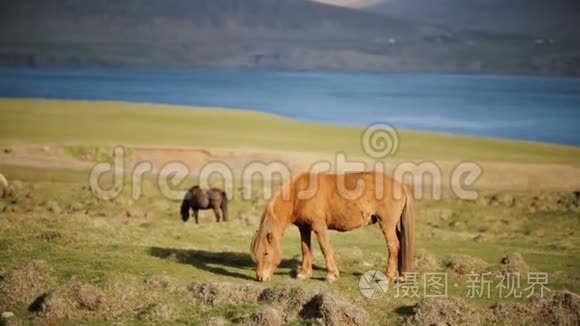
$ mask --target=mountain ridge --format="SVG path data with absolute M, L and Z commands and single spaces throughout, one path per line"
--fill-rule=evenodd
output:
M 82 0 L 22 0 L 1 2 L 0 8 L 0 64 L 52 65 L 233 67 L 268 69 L 309 70 L 316 69 L 329 70 L 412 71 L 434 72 L 580 74 L 580 54 L 577 44 L 555 42 L 550 39 L 540 39 L 524 34 L 520 35 L 481 31 L 463 31 L 401 17 L 303 0 L 154 0 L 94 1 Z

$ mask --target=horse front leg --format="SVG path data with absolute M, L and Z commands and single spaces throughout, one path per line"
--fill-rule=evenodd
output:
M 312 276 L 312 264 L 311 241 L 311 236 L 312 230 L 308 227 L 299 227 L 301 239 L 302 263 L 301 271 L 297 274 L 297 278 L 301 280 L 307 279 Z
M 214 208 L 213 211 L 214 209 L 215 219 L 216 217 L 216 222 L 219 223 L 220 221 L 220 217 L 221 219 L 220 214 L 218 208 Z
M 197 224 L 199 224 L 199 219 L 198 221 L 199 215 L 198 213 L 199 213 L 198 209 L 194 209 L 193 212 L 196 225 Z
M 320 227 L 313 229 L 316 235 L 321 249 L 324 255 L 326 261 L 327 271 L 327 280 L 332 282 L 339 278 L 339 272 L 334 259 L 332 250 L 329 239 L 328 232 L 326 225 Z

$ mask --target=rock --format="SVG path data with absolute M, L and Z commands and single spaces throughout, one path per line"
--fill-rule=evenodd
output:
M 0 317 L 2 319 L 9 319 L 14 317 L 14 313 L 9 311 L 5 311 L 7 312 L 2 312 L 1 316 Z
M 21 324 L 15 317 L 14 313 L 9 311 L 4 311 L 0 316 L 0 326 L 4 326 L 19 325 Z

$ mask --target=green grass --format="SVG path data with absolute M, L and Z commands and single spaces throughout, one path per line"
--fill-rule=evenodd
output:
M 364 156 L 361 146 L 362 128 L 307 123 L 263 113 L 230 109 L 185 107 L 166 105 L 134 104 L 118 102 L 103 102 L 47 100 L 0 99 L 0 142 L 44 143 L 87 146 L 116 144 L 240 148 L 255 148 L 278 151 L 345 152 L 353 156 Z M 403 131 L 399 132 L 399 149 L 394 158 L 460 160 L 487 160 L 511 162 L 580 164 L 580 148 L 576 147 L 430 133 Z
M 91 284 L 103 290 L 112 282 L 125 284 L 128 293 L 142 287 L 148 277 L 167 276 L 180 291 L 162 295 L 160 300 L 174 307 L 177 316 L 170 323 L 195 325 L 207 322 L 210 317 L 220 316 L 234 324 L 240 316 L 258 309 L 256 304 L 226 305 L 212 309 L 194 302 L 186 289 L 193 281 L 214 281 L 260 285 L 253 281 L 255 270 L 249 256 L 249 245 L 266 202 L 262 199 L 242 200 L 238 190 L 230 205 L 230 223 L 216 225 L 211 212 L 202 212 L 200 225 L 182 223 L 178 215 L 179 202 L 165 199 L 161 194 L 152 175 L 146 175 L 142 198 L 136 201 L 129 200 L 129 186 L 118 199 L 106 200 L 97 199 L 87 188 L 88 171 L 80 170 L 0 165 L 0 171 L 10 182 L 21 180 L 16 196 L 0 200 L 0 271 L 14 269 L 35 259 L 42 259 L 54 268 L 59 287 L 74 281 Z M 0 103 L 0 143 L 18 143 L 57 144 L 68 154 L 79 159 L 88 154 L 91 160 L 110 161 L 109 149 L 114 145 L 249 148 L 279 151 L 300 151 L 325 153 L 346 152 L 353 156 L 362 156 L 360 128 L 305 123 L 272 115 L 248 111 L 109 102 L 3 99 Z M 580 215 L 577 207 L 561 204 L 574 198 L 574 194 L 531 190 L 508 194 L 517 200 L 515 205 L 487 205 L 484 200 L 463 201 L 445 196 L 443 200 L 423 200 L 419 202 L 417 229 L 417 251 L 441 261 L 451 254 L 464 254 L 496 267 L 507 252 L 520 252 L 532 271 L 550 273 L 550 289 L 580 292 Z M 325 283 L 324 261 L 316 243 L 314 278 L 301 283 L 290 276 L 300 265 L 299 235 L 295 227 L 290 227 L 283 244 L 285 262 L 268 286 L 286 285 L 300 287 L 309 293 L 331 291 L 366 308 L 376 324 L 392 324 L 402 319 L 397 309 L 417 303 L 417 298 L 396 298 L 394 288 L 382 300 L 366 301 L 357 290 L 360 275 L 370 269 L 385 270 L 386 248 L 384 239 L 376 226 L 369 226 L 351 232 L 330 234 L 341 276 L 337 283 Z M 486 160 L 506 162 L 580 164 L 580 148 L 524 142 L 402 131 L 397 158 L 457 160 Z M 64 324 L 109 324 L 113 321 L 100 313 L 76 314 Z M 148 298 L 138 295 L 127 301 L 133 310 L 112 320 L 128 324 L 138 324 L 139 303 Z M 465 297 L 467 276 L 449 273 L 449 284 L 459 284 L 448 289 L 451 297 Z M 22 304 L 2 308 L 0 296 L 0 312 L 9 309 L 16 313 L 18 319 L 34 323 L 40 320 Z M 467 303 L 481 309 L 499 301 L 497 291 L 492 290 L 492 298 L 466 299 Z M 140 218 L 127 218 L 125 212 L 131 207 L 140 209 L 148 215 Z M 63 213 L 51 213 L 48 209 L 50 201 L 58 203 Z M 57 232 L 61 237 L 46 240 L 46 232 Z M 177 187 L 184 189 L 195 181 L 189 179 Z M 530 209 L 536 198 L 542 198 L 535 210 Z M 440 263 L 435 271 L 447 271 Z M 489 197 L 495 193 L 493 189 L 483 194 Z
M 111 201 L 97 200 L 86 187 L 86 171 L 81 171 L 0 166 L 10 180 L 18 179 L 24 182 L 17 202 L 0 201 L 0 210 L 7 208 L 0 216 L 0 266 L 9 269 L 35 259 L 45 260 L 54 268 L 60 285 L 75 280 L 103 287 L 109 282 L 129 279 L 138 284 L 148 277 L 163 275 L 172 278 L 176 286 L 184 289 L 192 282 L 201 280 L 260 285 L 253 281 L 255 271 L 249 256 L 249 244 L 257 225 L 264 201 L 247 202 L 236 198 L 231 202 L 230 224 L 215 224 L 211 212 L 202 212 L 200 225 L 181 223 L 178 214 L 179 203 L 163 199 L 150 178 L 144 184 L 144 197 L 135 202 L 129 201 L 128 188 L 120 198 Z M 529 192 L 512 194 L 523 206 L 492 206 L 449 198 L 439 201 L 421 201 L 418 212 L 417 251 L 442 259 L 450 254 L 463 254 L 482 259 L 490 265 L 498 265 L 501 257 L 508 252 L 520 252 L 533 271 L 549 272 L 552 277 L 549 289 L 580 292 L 580 251 L 577 246 L 580 241 L 580 216 L 577 211 L 566 209 L 530 212 L 525 201 L 539 194 Z M 314 240 L 316 253 L 314 278 L 303 283 L 290 277 L 298 267 L 300 258 L 299 235 L 295 227 L 290 226 L 283 245 L 285 262 L 268 286 L 287 285 L 300 287 L 307 291 L 332 291 L 349 300 L 363 304 L 377 324 L 394 323 L 402 318 L 395 309 L 416 303 L 418 299 L 396 298 L 394 288 L 384 298 L 374 301 L 364 300 L 357 289 L 360 274 L 372 269 L 385 270 L 386 246 L 382 235 L 376 225 L 344 233 L 331 232 L 331 239 L 342 277 L 332 285 L 325 282 L 324 260 Z M 191 302 L 184 293 L 166 299 L 177 311 L 176 323 L 202 323 L 214 316 L 222 316 L 232 323 L 242 315 L 256 309 L 257 305 L 224 306 L 208 310 Z M 466 297 L 467 276 L 449 273 L 450 283 L 449 296 Z M 492 289 L 492 298 L 464 299 L 480 310 L 500 300 L 497 291 Z M 148 213 L 147 217 L 132 219 L 123 216 L 129 206 L 139 208 Z M 103 315 L 76 316 L 81 321 L 92 323 L 105 323 Z M 46 203 L 52 200 L 57 201 L 64 212 L 58 215 L 48 212 Z M 63 237 L 48 241 L 38 237 L 48 231 L 56 231 Z M 23 306 L 13 307 L 20 317 L 34 318 Z M 84 208 L 74 213 L 72 208 L 79 202 Z M 479 242 L 473 239 L 478 235 L 484 236 Z M 31 190 L 34 196 L 24 196 Z

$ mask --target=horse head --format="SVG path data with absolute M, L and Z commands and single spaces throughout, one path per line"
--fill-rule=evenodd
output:
M 251 243 L 252 260 L 257 264 L 256 275 L 257 280 L 261 282 L 268 281 L 273 275 L 276 269 L 280 264 L 282 260 L 281 235 L 278 229 L 273 223 L 271 217 L 267 216 L 268 212 L 265 212 L 260 228 L 256 233 Z

